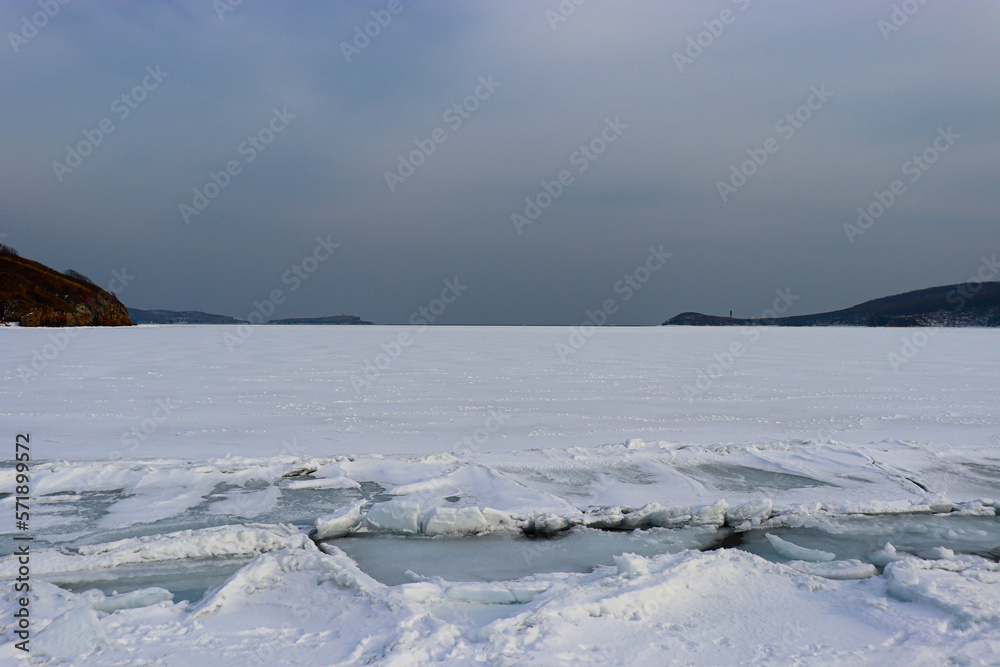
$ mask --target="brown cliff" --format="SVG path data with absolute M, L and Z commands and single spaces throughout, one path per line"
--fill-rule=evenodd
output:
M 37 262 L 3 251 L 0 255 L 0 322 L 17 322 L 24 326 L 132 326 L 127 309 L 113 294 L 81 278 L 66 275 Z

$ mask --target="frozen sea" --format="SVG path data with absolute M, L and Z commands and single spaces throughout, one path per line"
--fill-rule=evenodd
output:
M 0 411 L 5 463 L 0 475 L 0 664 L 18 664 L 15 536 L 31 535 L 31 664 L 128 665 L 377 665 L 997 664 L 1000 644 L 1000 331 L 982 329 L 730 328 L 407 327 L 263 326 L 259 327 L 177 326 L 62 330 L 0 328 Z M 30 433 L 30 528 L 16 529 L 15 436 Z

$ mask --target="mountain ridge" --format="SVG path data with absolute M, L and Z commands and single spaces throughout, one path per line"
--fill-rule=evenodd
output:
M 229 316 L 201 312 L 203 311 L 176 311 L 160 309 L 146 310 L 128 307 L 130 318 L 137 324 L 242 324 L 246 322 Z
M 198 311 L 177 311 L 161 309 L 155 309 L 147 310 L 129 307 L 128 311 L 132 321 L 138 324 L 209 324 L 232 325 L 248 324 L 250 322 L 228 316 Z M 310 325 L 369 325 L 373 323 L 352 315 L 336 315 L 323 317 L 270 320 L 264 324 L 285 325 L 299 324 Z
M 883 327 L 963 326 L 1000 327 L 1000 282 L 967 282 L 921 289 L 875 299 L 840 310 L 814 314 L 766 318 L 733 318 L 686 311 L 662 323 L 665 326 L 850 326 Z

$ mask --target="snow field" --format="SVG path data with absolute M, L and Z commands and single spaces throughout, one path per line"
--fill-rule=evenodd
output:
M 717 372 L 713 356 L 748 334 L 737 329 L 600 329 L 564 364 L 555 350 L 568 332 L 558 328 L 259 327 L 234 354 L 224 347 L 225 327 L 144 327 L 128 331 L 88 328 L 25 382 L 20 372 L 46 340 L 44 331 L 12 327 L 0 332 L 0 413 L 13 430 L 32 432 L 34 654 L 45 664 L 303 664 L 728 664 L 739 662 L 823 664 L 988 664 L 1000 650 L 1000 523 L 996 518 L 1000 477 L 994 454 L 1000 442 L 1000 347 L 992 330 L 942 330 L 919 354 L 894 371 L 887 356 L 900 347 L 900 331 L 859 329 L 757 330 L 758 337 L 733 367 Z M 361 393 L 350 381 L 367 358 L 403 330 L 415 341 Z M 13 610 L 13 559 L 0 560 L 0 607 Z M 0 622 L 0 663 L 15 660 L 9 613 Z M 12 526 L 0 525 L 0 556 L 13 552 Z M 684 394 L 703 374 L 712 380 L 693 400 Z M 11 493 L 15 474 L 0 469 L 0 493 Z M 0 514 L 12 516 L 12 496 L 0 496 Z

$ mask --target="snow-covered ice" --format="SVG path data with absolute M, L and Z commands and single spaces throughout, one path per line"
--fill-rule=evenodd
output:
M 944 330 L 897 370 L 887 360 L 903 341 L 901 331 L 888 329 L 760 329 L 753 345 L 739 328 L 601 328 L 564 363 L 555 348 L 569 336 L 567 328 L 407 327 L 415 343 L 361 387 L 353 380 L 401 327 L 257 327 L 232 354 L 226 348 L 223 327 L 174 326 L 82 330 L 42 368 L 32 368 L 33 353 L 49 342 L 45 330 L 12 327 L 0 330 L 0 410 L 9 442 L 18 431 L 32 433 L 33 653 L 44 664 L 271 664 L 714 664 L 740 662 L 828 664 L 982 664 L 1000 652 L 1000 523 L 995 516 L 1000 490 L 1000 331 Z M 15 560 L 0 557 L 0 606 L 13 612 Z M 15 474 L 9 465 L 0 472 L 0 508 L 7 523 L 13 515 Z M 0 620 L 0 663 L 15 658 L 11 615 Z M 736 339 L 748 344 L 746 354 L 724 369 L 717 360 Z M 4 523 L 0 555 L 13 553 L 13 524 Z
M 329 515 L 317 517 L 312 535 L 317 540 L 322 540 L 346 536 L 352 532 L 361 522 L 361 511 L 364 506 L 363 501 L 341 508 Z
M 769 533 L 765 535 L 775 551 L 786 558 L 811 562 L 826 562 L 835 560 L 836 554 L 829 552 L 815 549 L 811 549 L 803 547 L 782 539 L 775 535 Z

